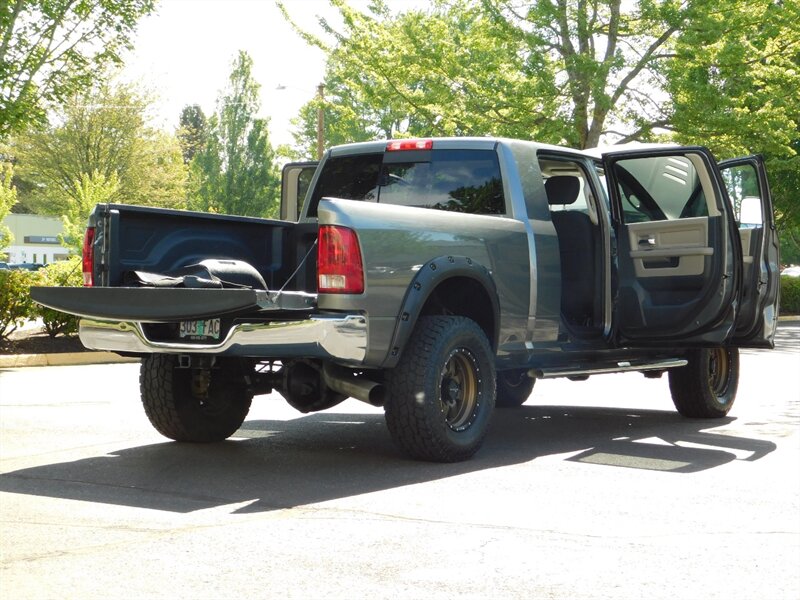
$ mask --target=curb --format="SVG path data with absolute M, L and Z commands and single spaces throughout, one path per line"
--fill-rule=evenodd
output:
M 70 366 L 96 364 L 127 363 L 139 362 L 139 358 L 124 357 L 112 352 L 75 352 L 72 353 L 28 354 L 0 356 L 0 368 L 40 367 L 45 366 Z

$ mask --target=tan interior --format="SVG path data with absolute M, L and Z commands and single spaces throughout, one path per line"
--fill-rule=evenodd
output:
M 708 246 L 708 220 L 705 216 L 679 219 L 626 224 L 631 249 L 630 256 L 634 264 L 636 277 L 694 276 L 704 274 L 704 257 L 713 255 L 713 248 Z M 667 259 L 678 258 L 678 266 L 668 266 Z M 652 263 L 646 267 L 645 262 Z

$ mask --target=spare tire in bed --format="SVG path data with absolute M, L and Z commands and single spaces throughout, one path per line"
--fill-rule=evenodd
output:
M 268 290 L 267 284 L 259 272 L 247 262 L 233 259 L 204 259 L 198 263 L 189 265 L 162 273 L 154 273 L 136 270 L 126 271 L 123 275 L 123 281 L 126 286 L 200 288 L 238 288 Z

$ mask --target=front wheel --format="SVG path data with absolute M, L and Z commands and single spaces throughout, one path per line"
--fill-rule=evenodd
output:
M 669 370 L 669 385 L 674 405 L 681 415 L 692 418 L 720 418 L 726 416 L 733 405 L 738 387 L 739 371 L 739 348 L 717 347 L 692 350 L 687 356 L 688 363 L 685 367 Z
M 420 319 L 396 368 L 386 374 L 388 397 L 385 407 L 385 418 L 392 438 L 403 451 L 414 458 L 439 462 L 454 462 L 468 459 L 479 449 L 486 433 L 495 403 L 495 371 L 492 351 L 485 334 L 475 322 L 464 317 L 446 316 L 428 316 Z
M 212 442 L 221 441 L 231 436 L 241 425 L 248 414 L 252 398 L 236 361 L 224 362 L 216 369 L 177 369 L 177 358 L 171 355 L 152 355 L 143 359 L 140 368 L 140 393 L 146 415 L 156 430 L 167 438 L 183 442 Z

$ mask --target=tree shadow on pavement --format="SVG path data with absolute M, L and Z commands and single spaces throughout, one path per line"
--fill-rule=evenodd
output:
M 571 454 L 564 459 L 596 466 L 635 468 L 682 474 L 712 469 L 735 460 L 758 460 L 777 448 L 772 442 L 717 433 L 713 430 L 734 421 L 730 418 L 712 421 L 685 419 L 672 412 L 591 407 L 524 406 L 518 409 L 497 411 L 484 447 L 472 460 L 455 464 L 422 463 L 403 458 L 391 442 L 382 415 L 325 412 L 287 421 L 247 420 L 235 438 L 219 444 L 183 444 L 170 442 L 124 449 L 112 454 L 18 470 L 0 476 L 0 491 L 187 513 L 217 506 L 248 502 L 235 512 L 258 512 L 310 504 L 533 461 L 550 455 Z

